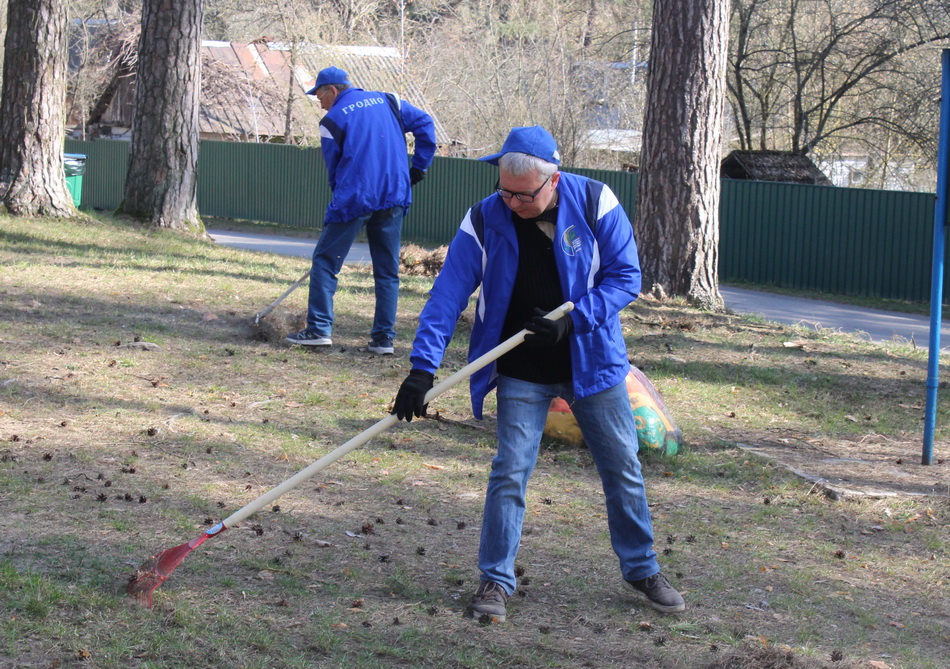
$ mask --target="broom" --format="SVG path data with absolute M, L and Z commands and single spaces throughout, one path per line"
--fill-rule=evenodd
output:
M 310 478 L 343 456 L 361 446 L 396 423 L 398 419 L 394 414 L 390 414 L 372 426 L 242 508 L 191 541 L 159 552 L 140 566 L 129 578 L 126 592 L 148 608 L 153 607 L 152 595 L 181 563 L 187 555 L 210 538 L 214 537 L 245 519 Z M 524 329 L 519 332 L 440 382 L 427 392 L 424 402 L 428 403 L 452 387 L 522 343 L 529 330 Z M 553 321 L 567 315 L 575 306 L 569 300 L 545 316 Z

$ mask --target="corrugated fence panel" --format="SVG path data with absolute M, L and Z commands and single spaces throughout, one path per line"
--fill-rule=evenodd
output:
M 114 140 L 83 141 L 77 140 L 65 140 L 65 152 L 86 155 L 86 170 L 83 180 L 83 207 L 113 212 L 119 205 L 123 197 L 128 161 L 129 142 Z
M 720 216 L 720 280 L 741 281 L 829 293 L 923 301 L 929 301 L 934 194 L 825 187 L 792 184 L 723 180 Z M 321 226 L 330 195 L 320 149 L 268 144 L 203 141 L 199 152 L 198 206 L 203 215 L 268 222 L 308 228 Z M 476 160 L 437 157 L 424 181 L 413 189 L 414 202 L 405 221 L 403 238 L 428 245 L 447 244 L 454 236 L 467 208 L 492 192 L 498 168 Z M 83 207 L 113 211 L 121 202 L 128 159 L 128 143 L 114 140 L 66 141 L 66 152 L 87 155 Z M 569 170 L 608 183 L 632 219 L 636 204 L 637 174 L 602 170 Z
M 465 214 L 469 207 L 492 193 L 497 177 L 497 168 L 484 162 L 467 159 L 437 157 L 428 171 L 425 179 L 413 188 L 413 202 L 404 221 L 403 237 L 422 243 L 441 245 L 448 244 L 454 237 Z
M 326 169 L 319 149 L 275 144 L 261 144 L 213 141 L 202 141 L 199 159 L 198 198 L 201 215 L 271 222 L 306 228 L 321 226 L 325 210 L 330 198 Z
M 850 295 L 923 301 L 929 300 L 934 198 L 932 194 L 724 180 L 720 216 L 720 279 L 725 282 L 738 280 L 798 289 Z
M 254 152 L 247 144 L 203 141 L 200 145 L 199 154 L 199 171 L 197 183 L 199 210 L 202 215 L 230 218 L 240 218 L 247 219 L 249 196 L 247 185 L 248 177 L 247 161 Z M 234 144 L 229 147 L 219 147 L 218 144 Z

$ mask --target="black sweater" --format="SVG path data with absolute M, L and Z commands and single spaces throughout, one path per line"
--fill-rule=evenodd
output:
M 538 227 L 538 221 L 556 222 L 558 208 L 554 207 L 533 219 L 522 219 L 516 215 L 512 216 L 517 236 L 519 248 L 518 267 L 511 300 L 506 316 L 502 334 L 502 341 L 515 334 L 523 328 L 526 321 L 535 315 L 534 308 L 539 307 L 548 313 L 564 302 L 555 260 L 553 241 Z M 550 384 L 572 381 L 569 341 L 565 340 L 554 346 L 531 346 L 523 343 L 500 358 L 497 364 L 498 372 L 503 375 L 535 383 Z

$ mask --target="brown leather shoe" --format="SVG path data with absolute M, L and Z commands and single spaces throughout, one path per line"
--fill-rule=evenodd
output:
M 469 610 L 473 617 L 478 618 L 484 615 L 498 622 L 506 622 L 506 604 L 510 596 L 500 584 L 490 581 L 482 581 L 472 599 Z
M 685 601 L 678 591 L 672 586 L 661 572 L 657 573 L 645 579 L 634 581 L 624 581 L 624 587 L 629 590 L 641 593 L 646 596 L 653 608 L 664 613 L 676 613 L 685 610 Z

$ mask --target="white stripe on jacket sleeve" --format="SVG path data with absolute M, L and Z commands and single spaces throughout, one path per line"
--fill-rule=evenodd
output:
M 466 214 L 460 226 L 460 230 L 470 236 L 479 248 L 481 252 L 481 262 L 482 276 L 484 276 L 487 264 L 487 254 L 483 245 L 480 241 L 472 223 L 471 216 L 471 209 L 469 209 Z M 485 318 L 487 307 L 484 300 L 484 292 L 480 289 L 476 307 L 477 315 L 477 319 L 483 322 Z

